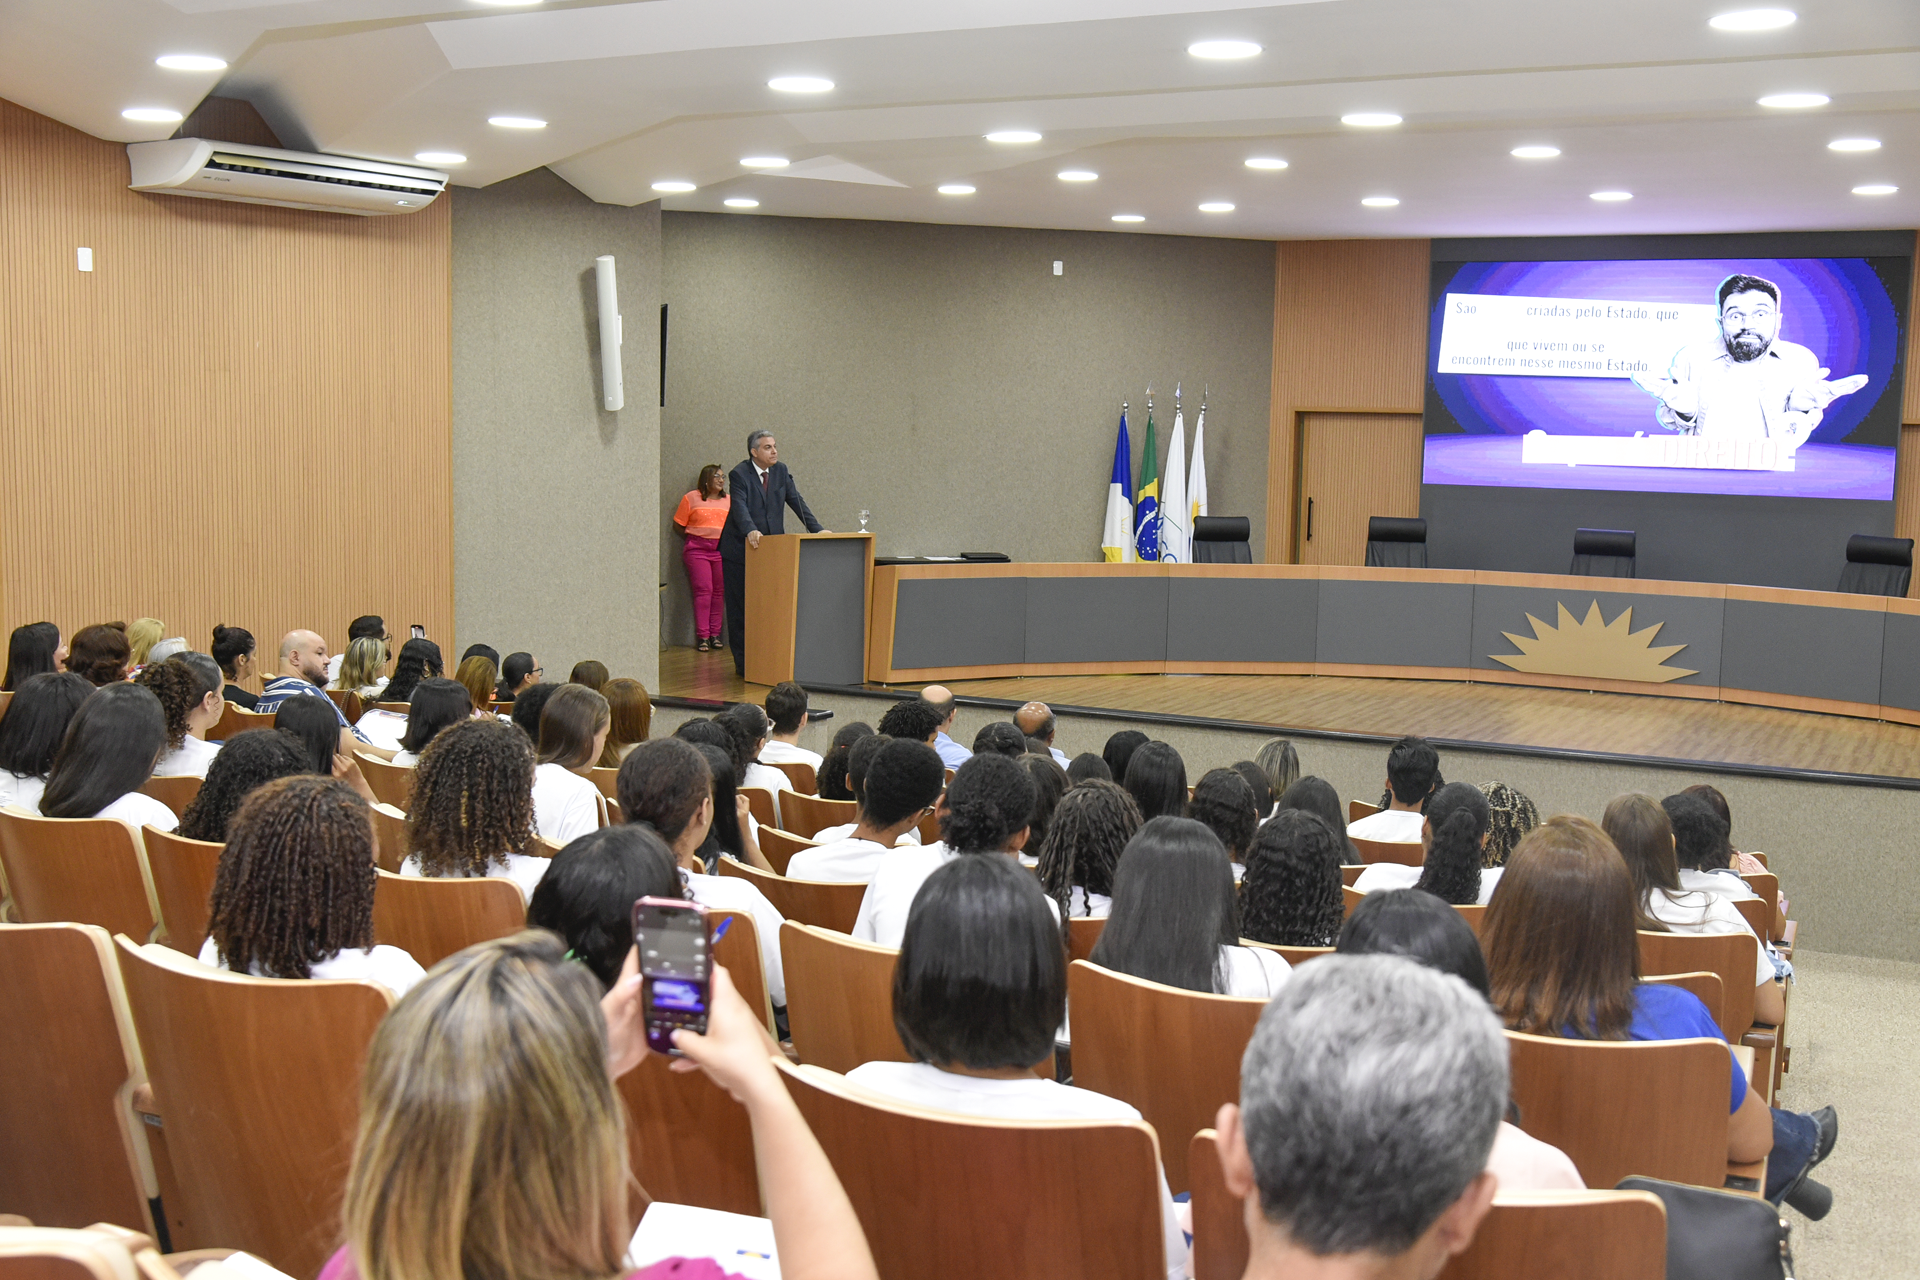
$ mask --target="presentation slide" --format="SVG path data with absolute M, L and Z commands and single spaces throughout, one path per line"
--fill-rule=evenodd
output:
M 1814 257 L 1437 262 L 1433 284 L 1423 484 L 1889 501 L 1899 431 L 1906 259 Z

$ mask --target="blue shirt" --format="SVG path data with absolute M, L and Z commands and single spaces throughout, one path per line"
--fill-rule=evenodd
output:
M 350 730 L 358 741 L 365 742 L 371 741 L 356 728 L 349 725 L 338 705 L 321 689 L 302 677 L 292 676 L 280 676 L 266 682 L 255 709 L 259 713 L 275 712 L 288 698 L 296 696 L 313 696 L 322 699 L 334 711 L 339 725 Z
M 1724 1039 L 1721 1030 L 1706 1007 L 1696 996 L 1680 987 L 1659 983 L 1643 983 L 1636 987 L 1633 1014 L 1627 1038 L 1636 1041 L 1658 1041 L 1700 1038 Z M 1731 1113 L 1738 1110 L 1748 1092 L 1747 1080 L 1738 1060 L 1731 1061 Z
M 938 732 L 933 744 L 945 768 L 957 769 L 972 757 L 972 752 L 956 742 L 944 732 Z

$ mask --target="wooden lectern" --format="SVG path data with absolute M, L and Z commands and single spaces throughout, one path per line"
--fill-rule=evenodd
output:
M 758 548 L 745 549 L 746 593 L 745 679 L 750 683 L 768 685 L 790 680 L 808 684 L 857 685 L 865 679 L 867 632 L 866 614 L 873 566 L 872 533 L 801 533 L 764 536 Z

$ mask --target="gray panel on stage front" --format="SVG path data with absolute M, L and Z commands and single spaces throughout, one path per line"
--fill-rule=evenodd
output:
M 990 665 L 1018 665 L 1025 661 L 1027 579 L 1017 577 L 986 577 L 978 578 L 902 578 L 897 587 L 892 666 L 899 670 Z
M 1316 659 L 1318 663 L 1463 668 L 1470 664 L 1474 588 L 1472 583 L 1369 582 L 1323 580 L 1320 584 L 1317 629 Z
M 1869 704 L 1879 704 L 1886 615 L 1870 611 L 1727 599 L 1721 682 L 1727 688 Z
M 795 630 L 794 679 L 804 684 L 857 685 L 864 681 L 865 587 L 868 542 L 862 538 L 802 540 L 799 550 Z
M 1167 643 L 1166 659 L 1170 662 L 1235 662 L 1307 663 L 1315 660 L 1319 581 L 1312 579 L 1189 577 L 1177 573 L 1169 579 Z
M 1027 663 L 1069 663 L 1164 662 L 1167 651 L 1168 590 L 1166 577 L 1090 576 L 1027 579 L 1026 656 Z
M 1920 617 L 1889 612 L 1885 616 L 1884 646 L 1881 673 L 1880 705 L 1920 711 Z
M 1714 686 L 1719 684 L 1725 601 L 1721 598 L 1600 592 L 1571 585 L 1565 589 L 1477 585 L 1475 591 L 1472 667 L 1496 670 L 1514 670 L 1488 655 L 1516 656 L 1523 651 L 1506 639 L 1506 632 L 1533 639 L 1535 630 L 1526 615 L 1538 617 L 1546 628 L 1559 628 L 1559 606 L 1564 605 L 1577 625 L 1585 621 L 1593 603 L 1598 602 L 1602 621 L 1610 623 L 1631 607 L 1630 631 L 1636 633 L 1661 623 L 1659 631 L 1649 639 L 1649 647 L 1686 646 L 1659 665 L 1698 672 L 1667 683 Z

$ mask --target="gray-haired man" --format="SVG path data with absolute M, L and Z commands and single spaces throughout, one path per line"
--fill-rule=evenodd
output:
M 784 507 L 790 507 L 810 532 L 825 532 L 794 484 L 788 468 L 780 462 L 776 440 L 771 432 L 756 429 L 747 436 L 748 458 L 735 467 L 729 477 L 730 510 L 720 539 L 728 638 L 738 675 L 744 675 L 745 556 L 750 548 L 758 548 L 763 535 L 784 533 Z

